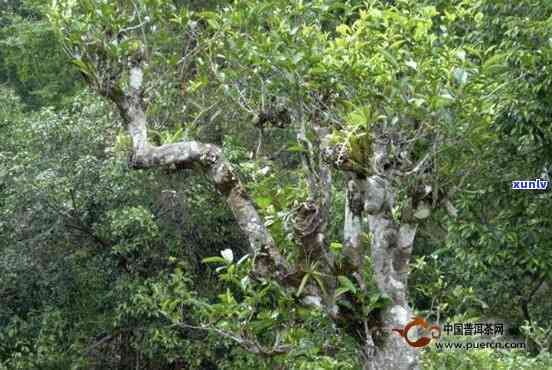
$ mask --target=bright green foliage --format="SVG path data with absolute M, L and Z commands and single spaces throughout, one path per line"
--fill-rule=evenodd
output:
M 224 361 L 220 362 L 220 368 L 245 369 L 249 366 L 259 366 L 264 369 L 283 365 L 303 369 L 336 369 L 353 369 L 357 366 L 351 359 L 352 343 L 340 337 L 323 313 L 315 310 L 308 310 L 297 306 L 295 294 L 272 282 L 264 280 L 257 281 L 250 277 L 252 264 L 250 256 L 246 255 L 236 261 L 221 257 L 208 258 L 203 262 L 219 265 L 217 271 L 220 284 L 218 297 L 209 303 L 202 300 L 189 291 L 190 281 L 179 268 L 171 277 L 168 287 L 159 286 L 153 289 L 153 299 L 159 302 L 157 310 L 177 327 L 181 327 L 191 333 L 195 332 L 209 334 L 208 338 L 216 338 L 221 331 L 228 334 L 237 333 L 258 343 L 264 350 L 269 351 L 276 346 L 286 346 L 292 350 L 284 357 L 269 358 L 265 360 L 234 352 Z M 227 345 L 232 346 L 232 340 L 227 340 Z

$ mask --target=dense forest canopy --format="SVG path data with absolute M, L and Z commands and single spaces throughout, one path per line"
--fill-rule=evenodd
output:
M 301 1 L 273 0 L 196 1 L 172 0 L 5 0 L 0 6 L 0 370 L 34 369 L 552 369 L 552 74 L 552 3 L 547 0 L 323 0 Z

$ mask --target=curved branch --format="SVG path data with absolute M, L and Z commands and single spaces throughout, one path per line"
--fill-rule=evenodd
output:
M 210 177 L 216 188 L 226 199 L 241 229 L 248 238 L 249 250 L 256 262 L 256 272 L 265 275 L 272 271 L 276 272 L 277 277 L 282 279 L 290 270 L 287 262 L 278 250 L 272 237 L 238 177 L 223 156 L 221 149 L 214 145 L 202 143 L 197 141 L 187 141 L 159 146 L 154 146 L 148 142 L 147 122 L 142 94 L 142 70 L 136 66 L 130 70 L 130 80 L 128 92 L 123 93 L 120 89 L 114 87 L 103 93 L 117 105 L 123 118 L 126 123 L 133 142 L 133 152 L 130 161 L 131 168 L 153 168 L 163 166 L 174 166 L 179 169 L 184 168 L 194 168 L 199 169 Z

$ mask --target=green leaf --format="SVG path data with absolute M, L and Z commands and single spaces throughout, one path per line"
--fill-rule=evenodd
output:
M 203 259 L 202 262 L 205 263 L 225 263 L 225 261 L 223 257 L 215 256 L 211 257 L 208 257 Z
M 207 19 L 208 24 L 214 29 L 218 29 L 219 27 L 219 26 L 218 22 L 214 19 L 210 18 L 211 19 Z
M 241 257 L 237 263 L 238 266 L 242 264 L 244 262 L 249 258 L 249 254 L 245 254 L 245 255 Z
M 307 152 L 307 151 L 302 145 L 298 144 L 291 146 L 286 149 L 290 152 Z
M 90 65 L 85 62 L 81 59 L 73 59 L 71 62 L 77 66 L 81 72 L 85 74 L 86 75 L 91 77 L 93 74 L 92 70 Z
M 386 59 L 396 68 L 399 69 L 399 65 L 395 57 L 392 56 L 389 52 L 382 48 L 379 49 L 379 50 L 381 54 L 383 54 Z
M 322 280 L 319 275 L 320 274 L 314 273 L 313 272 L 313 277 L 319 286 L 322 291 L 322 292 L 326 297 L 327 293 L 324 284 Z
M 296 65 L 303 59 L 304 55 L 304 53 L 300 52 L 296 54 L 292 57 L 292 62 L 295 66 Z
M 485 62 L 482 66 L 482 71 L 485 73 L 490 73 L 494 72 L 498 69 L 502 69 L 502 68 L 506 67 L 506 60 L 509 54 L 507 53 L 498 53 L 493 56 L 486 61 Z
M 310 274 L 308 273 L 306 273 L 303 278 L 296 294 L 297 297 L 300 296 L 310 276 Z
M 339 287 L 341 288 L 337 288 L 335 292 L 335 298 L 337 298 L 343 294 L 344 294 L 350 291 L 350 289 L 346 287 Z
M 350 291 L 354 294 L 356 294 L 357 290 L 356 287 L 353 282 L 346 277 L 347 276 L 340 275 L 339 277 L 338 275 L 338 280 L 341 286 L 348 289 L 348 291 Z
M 330 249 L 333 253 L 338 254 L 342 252 L 343 247 L 342 243 L 336 242 L 332 242 L 330 245 Z
M 270 197 L 261 196 L 255 198 L 255 201 L 258 206 L 263 209 L 268 208 L 272 203 L 272 198 Z

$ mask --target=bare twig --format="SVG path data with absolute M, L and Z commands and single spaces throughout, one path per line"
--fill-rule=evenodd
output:
M 181 323 L 173 323 L 177 326 L 182 328 L 206 331 L 215 333 L 223 337 L 231 340 L 239 344 L 243 348 L 249 352 L 259 355 L 270 357 L 285 354 L 291 351 L 291 346 L 287 345 L 279 345 L 279 336 L 277 336 L 275 344 L 270 349 L 263 346 L 256 340 L 254 340 L 233 334 L 217 328 L 209 326 L 198 326 Z

